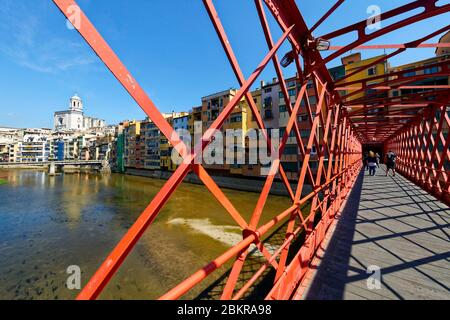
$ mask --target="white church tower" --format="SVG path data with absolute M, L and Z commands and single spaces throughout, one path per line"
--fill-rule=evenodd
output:
M 70 99 L 70 106 L 69 110 L 77 112 L 83 112 L 83 103 L 80 97 L 76 94 Z

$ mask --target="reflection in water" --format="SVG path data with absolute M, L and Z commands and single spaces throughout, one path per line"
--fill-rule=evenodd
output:
M 92 174 L 67 174 L 49 178 L 44 172 L 9 170 L 0 173 L 9 183 L 0 187 L 0 299 L 73 299 L 79 292 L 66 289 L 66 268 L 71 265 L 79 265 L 82 271 L 82 284 L 85 284 L 161 187 L 165 181 L 137 177 L 118 175 L 104 176 Z M 235 223 L 207 190 L 202 186 L 183 184 L 178 189 L 143 236 L 100 298 L 113 299 L 155 299 L 226 250 L 241 239 L 240 232 Z M 248 222 L 259 194 L 225 190 L 226 194 Z M 271 196 L 263 215 L 262 222 L 287 208 L 291 205 L 287 198 Z M 222 274 L 230 266 L 225 266 L 199 287 L 185 298 L 192 298 Z

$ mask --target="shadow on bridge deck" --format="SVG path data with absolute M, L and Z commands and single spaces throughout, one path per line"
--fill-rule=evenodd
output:
M 320 250 L 313 262 L 312 268 L 302 289 L 304 299 L 450 299 L 450 227 L 450 208 L 401 176 L 385 177 L 385 170 L 378 170 L 377 176 L 369 177 L 367 173 L 362 172 L 358 179 L 343 211 L 336 224 L 332 228 L 323 244 L 324 250 Z M 369 266 L 378 266 L 381 270 L 381 289 L 369 290 L 367 283 L 369 275 L 367 271 Z

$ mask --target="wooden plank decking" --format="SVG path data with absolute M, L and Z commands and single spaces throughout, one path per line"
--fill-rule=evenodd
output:
M 302 299 L 450 299 L 450 208 L 401 176 L 385 177 L 385 171 L 379 169 L 376 177 L 369 177 L 367 172 L 360 175 L 343 211 L 327 237 L 312 264 L 312 271 L 308 273 L 304 286 L 300 289 Z M 368 274 L 366 269 L 370 266 L 378 266 L 381 270 L 381 289 L 370 290 L 367 285 Z

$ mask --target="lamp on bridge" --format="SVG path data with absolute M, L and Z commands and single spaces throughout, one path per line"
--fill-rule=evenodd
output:
M 316 38 L 318 39 L 315 39 L 316 45 L 316 49 L 319 51 L 324 51 L 329 50 L 330 46 L 330 41 L 325 39 L 320 38 Z
M 307 47 L 310 49 L 314 49 L 320 51 L 324 51 L 329 50 L 331 43 L 330 41 L 322 38 L 318 38 L 314 39 L 308 39 L 307 42 Z
M 284 57 L 282 59 L 280 63 L 284 68 L 288 67 L 294 60 L 294 53 L 295 52 L 291 51 L 287 53 L 286 53 Z

